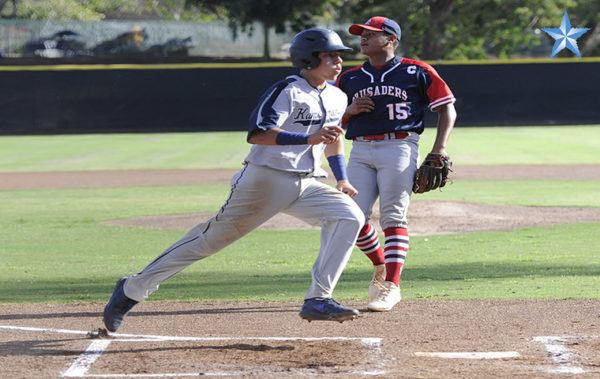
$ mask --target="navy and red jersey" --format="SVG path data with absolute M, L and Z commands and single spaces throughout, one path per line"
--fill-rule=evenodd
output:
M 442 105 L 455 102 L 455 97 L 448 86 L 432 66 L 424 62 L 406 58 L 395 57 L 380 67 L 374 67 L 367 60 L 363 65 L 355 67 L 346 71 L 339 76 L 336 85 L 348 95 L 348 105 L 357 97 L 368 96 L 375 102 L 374 111 L 361 113 L 350 118 L 344 126 L 347 128 L 346 138 L 351 139 L 359 136 L 374 135 L 397 131 L 415 132 L 421 134 L 424 129 L 424 114 L 427 107 L 432 110 Z

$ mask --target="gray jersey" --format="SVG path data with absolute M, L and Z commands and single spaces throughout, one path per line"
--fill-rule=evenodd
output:
M 327 84 L 322 90 L 313 87 L 302 77 L 293 75 L 275 84 L 267 90 L 250 116 L 249 135 L 256 130 L 267 130 L 273 128 L 279 128 L 291 132 L 312 134 L 324 126 L 338 126 L 347 104 L 347 96 L 335 86 Z M 318 177 L 325 177 L 326 173 L 321 167 L 321 158 L 324 148 L 323 144 L 317 145 L 253 145 L 245 161 L 258 165 L 284 171 L 312 173 Z

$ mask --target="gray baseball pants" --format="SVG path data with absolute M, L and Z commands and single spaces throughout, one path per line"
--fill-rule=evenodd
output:
M 248 163 L 232 179 L 230 196 L 217 214 L 209 220 L 194 227 L 178 241 L 167 249 L 138 274 L 128 277 L 125 283 L 124 290 L 127 297 L 137 301 L 142 301 L 159 288 L 160 284 L 196 261 L 207 257 L 221 250 L 256 228 L 279 212 L 289 214 L 312 224 L 321 226 L 321 244 L 319 254 L 312 268 L 312 282 L 305 296 L 306 299 L 316 297 L 330 297 L 350 256 L 359 231 L 365 221 L 363 213 L 350 197 L 314 178 L 291 172 L 277 170 Z
M 406 228 L 408 225 L 407 216 L 412 190 L 413 179 L 418 163 L 419 152 L 418 147 L 419 135 L 412 133 L 409 137 L 403 140 L 359 141 L 354 141 L 348 165 L 348 174 L 350 182 L 360 192 L 354 199 L 364 213 L 367 220 L 371 217 L 373 205 L 379 196 L 380 203 L 380 224 L 383 229 L 393 227 L 401 227 Z

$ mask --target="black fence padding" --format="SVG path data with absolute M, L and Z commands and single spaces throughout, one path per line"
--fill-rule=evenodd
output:
M 246 130 L 248 117 L 263 92 L 275 82 L 297 72 L 292 67 L 271 67 L 267 68 L 174 69 L 39 71 L 0 71 L 0 134 L 56 134 L 79 133 L 212 131 Z M 457 97 L 458 125 L 465 126 L 583 124 L 600 124 L 600 63 L 548 63 L 534 64 L 438 65 L 436 69 L 449 84 Z M 431 113 L 427 116 L 428 126 L 435 126 L 435 114 Z
M 0 96 L 1 134 L 41 134 L 107 132 L 147 132 L 241 130 L 246 128 L 248 116 L 258 98 L 273 79 L 275 70 L 281 75 L 293 73 L 293 69 L 250 69 L 112 70 L 9 72 L 0 72 L 0 82 L 5 90 Z
M 596 63 L 557 63 L 513 64 L 457 65 L 440 65 L 435 67 L 453 90 L 457 98 L 456 107 L 459 114 L 459 125 L 480 125 L 485 126 L 577 124 L 600 124 L 600 62 Z

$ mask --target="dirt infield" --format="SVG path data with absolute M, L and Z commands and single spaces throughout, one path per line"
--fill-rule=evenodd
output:
M 213 182 L 228 182 L 237 170 L 225 169 L 193 170 L 144 170 L 100 171 L 40 172 L 0 172 L 0 190 L 21 189 L 96 188 L 165 185 L 198 184 Z M 465 166 L 457 168 L 451 177 L 455 180 L 470 179 L 493 180 L 522 180 L 526 179 L 571 180 L 600 180 L 600 165 L 580 165 L 576 166 L 558 165 L 504 165 L 502 166 Z
M 0 370 L 4 377 L 55 377 L 64 374 L 129 376 L 134 375 L 175 376 L 194 375 L 211 376 L 238 375 L 260 377 L 302 376 L 343 377 L 376 376 L 394 378 L 557 377 L 561 372 L 589 378 L 600 376 L 600 301 L 404 301 L 391 313 L 364 313 L 359 319 L 343 323 L 302 321 L 297 315 L 299 303 L 198 303 L 150 302 L 137 305 L 119 332 L 130 336 L 114 336 L 108 340 L 89 339 L 84 333 L 101 326 L 101 304 L 0 305 Z M 441 358 L 434 353 L 462 353 L 495 353 L 505 358 L 480 359 L 473 354 L 460 358 Z M 49 328 L 66 329 L 50 332 Z M 148 336 L 170 336 L 161 339 Z M 89 363 L 91 355 L 97 359 Z
M 440 201 L 433 202 L 419 201 L 411 204 L 409 217 L 411 235 L 415 236 L 449 234 L 466 233 L 480 231 L 508 230 L 526 227 L 585 222 L 591 222 L 600 221 L 600 209 L 594 208 L 536 207 L 490 205 L 458 202 Z M 156 229 L 188 229 L 212 217 L 213 213 L 199 213 L 195 214 L 149 216 L 108 221 L 108 224 Z M 277 214 L 258 229 L 314 229 L 318 228 L 286 214 Z M 376 205 L 372 218 L 379 232 L 382 232 L 379 226 L 379 212 Z

